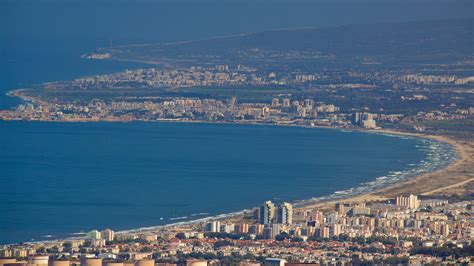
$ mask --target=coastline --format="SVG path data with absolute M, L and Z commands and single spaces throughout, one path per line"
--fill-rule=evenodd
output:
M 388 134 L 392 134 L 402 136 L 408 136 L 428 139 L 449 144 L 455 151 L 457 158 L 447 165 L 434 171 L 416 176 L 415 177 L 381 189 L 342 199 L 319 202 L 315 202 L 304 206 L 300 208 L 301 210 L 314 208 L 325 209 L 332 208 L 336 202 L 360 202 L 383 201 L 396 197 L 398 195 L 411 193 L 426 196 L 436 193 L 441 193 L 445 190 L 468 184 L 474 181 L 474 141 L 470 140 L 463 140 L 450 136 L 413 133 L 391 130 L 381 130 L 377 133 Z
M 414 133 L 405 132 L 393 130 L 369 130 L 357 128 L 351 128 L 320 126 L 308 126 L 292 124 L 247 123 L 225 123 L 228 124 L 244 124 L 268 126 L 286 126 L 310 128 L 320 128 L 377 134 L 403 136 L 420 138 L 442 143 L 449 144 L 457 156 L 453 161 L 432 172 L 422 174 L 379 189 L 352 195 L 335 199 L 331 198 L 325 200 L 317 199 L 302 200 L 295 202 L 295 211 L 301 211 L 307 209 L 317 209 L 322 210 L 333 208 L 336 202 L 345 202 L 378 201 L 385 200 L 396 195 L 407 193 L 415 193 L 423 195 L 442 191 L 446 188 L 452 188 L 458 185 L 468 184 L 474 180 L 472 176 L 473 170 L 464 171 L 468 174 L 447 181 L 442 179 L 445 175 L 455 172 L 460 172 L 465 166 L 470 164 L 474 165 L 473 154 L 474 147 L 472 140 L 462 140 L 451 136 Z M 169 224 L 117 231 L 116 234 L 129 234 L 138 233 L 155 232 L 165 228 L 188 227 L 200 224 L 210 220 L 224 220 L 236 222 L 244 220 L 246 215 L 250 214 L 251 209 L 245 209 L 239 211 L 211 216 L 188 221 L 179 221 Z M 76 239 L 83 239 L 84 236 L 79 236 L 66 237 L 35 241 L 35 243 L 41 243 L 52 242 Z M 215 124 L 217 122 L 203 121 L 153 121 L 158 122 L 204 123 Z M 419 182 L 425 183 L 428 179 L 431 186 L 420 186 Z M 126 121 L 101 121 L 104 122 L 128 122 Z M 52 121 L 55 122 L 66 122 L 64 121 Z M 223 124 L 221 121 L 216 124 Z M 67 121 L 70 122 L 79 122 L 77 121 Z
M 447 165 L 432 172 L 423 174 L 410 179 L 399 182 L 393 185 L 369 192 L 358 194 L 343 198 L 324 200 L 314 199 L 316 200 L 302 200 L 303 204 L 298 207 L 299 201 L 293 210 L 298 211 L 303 211 L 309 209 L 313 209 L 326 210 L 334 207 L 335 202 L 365 202 L 386 200 L 390 198 L 388 195 L 399 195 L 397 194 L 384 194 L 388 191 L 396 188 L 403 194 L 411 191 L 407 188 L 411 188 L 412 182 L 416 182 L 421 179 L 425 181 L 424 179 L 434 174 L 441 175 L 458 167 L 462 162 L 467 163 L 474 163 L 474 159 L 471 159 L 463 146 L 458 143 L 459 140 L 446 136 L 423 134 L 413 133 L 391 130 L 379 130 L 375 131 L 355 128 L 353 129 L 329 127 L 310 127 L 298 125 L 278 125 L 281 126 L 290 126 L 312 128 L 322 128 L 338 130 L 344 130 L 376 134 L 389 134 L 399 136 L 406 136 L 427 139 L 438 142 L 447 143 L 452 147 L 458 157 Z M 233 222 L 241 222 L 245 221 L 245 216 L 251 212 L 253 208 L 249 208 L 240 211 L 201 218 L 195 220 L 178 222 L 165 225 L 152 226 L 148 227 L 117 231 L 116 234 L 128 234 L 154 232 L 167 228 L 188 227 L 202 224 L 209 221 L 214 220 Z M 461 180 L 460 183 L 470 182 L 474 181 L 474 179 Z M 273 125 L 271 124 L 251 124 L 254 125 Z M 201 121 L 192 121 L 196 123 L 204 123 Z M 471 151 L 472 153 L 473 144 L 471 140 Z M 442 189 L 445 187 L 439 187 L 436 189 Z
M 280 126 L 289 126 L 311 128 L 321 128 L 339 130 L 344 130 L 376 134 L 389 134 L 399 136 L 406 136 L 427 139 L 448 144 L 453 148 L 457 158 L 450 163 L 432 172 L 426 173 L 404 181 L 379 189 L 370 192 L 358 194 L 343 198 L 324 200 L 314 199 L 316 200 L 302 200 L 303 204 L 299 206 L 300 202 L 296 202 L 295 211 L 303 211 L 307 209 L 313 209 L 326 210 L 334 207 L 335 202 L 365 202 L 386 200 L 399 194 L 386 194 L 388 191 L 396 189 L 403 194 L 411 192 L 408 188 L 411 188 L 412 183 L 420 180 L 424 181 L 434 175 L 442 175 L 457 168 L 463 163 L 470 163 L 474 164 L 474 157 L 470 157 L 466 148 L 458 143 L 461 140 L 457 140 L 452 137 L 438 135 L 422 134 L 390 130 L 377 130 L 377 131 L 353 128 L 341 128 L 321 126 L 312 127 L 299 125 L 277 125 Z M 245 220 L 245 215 L 251 213 L 253 207 L 230 213 L 221 214 L 188 221 L 179 222 L 163 225 L 117 231 L 116 234 L 127 234 L 153 232 L 167 228 L 174 228 L 182 226 L 189 226 L 198 225 L 211 220 L 241 222 Z M 455 183 L 454 185 L 460 185 L 474 181 L 474 176 Z M 470 147 L 469 153 L 473 153 L 474 149 L 474 143 L 470 141 Z M 275 125 L 273 124 L 257 124 L 251 123 L 251 125 Z M 189 121 L 196 123 L 207 123 L 202 121 Z M 443 189 L 446 187 L 437 187 L 436 190 Z M 453 184 L 448 185 L 453 187 Z

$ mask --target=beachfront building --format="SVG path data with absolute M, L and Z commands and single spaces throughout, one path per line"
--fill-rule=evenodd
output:
M 249 225 L 245 223 L 241 224 L 236 224 L 234 228 L 234 232 L 236 233 L 243 234 L 247 234 L 249 231 Z
M 94 240 L 98 240 L 101 239 L 101 232 L 100 232 L 97 230 L 93 230 L 89 232 L 88 235 L 89 238 Z
M 416 209 L 420 207 L 420 201 L 416 195 L 411 195 L 407 196 L 401 195 L 397 197 L 396 198 L 396 205 L 401 206 L 407 207 L 409 209 Z
M 235 227 L 234 224 L 221 224 L 220 227 L 220 232 L 223 233 L 231 233 L 233 232 Z
M 207 223 L 205 227 L 205 232 L 219 232 L 220 230 L 221 225 L 219 221 L 212 221 L 208 223 Z
M 291 204 L 287 202 L 281 203 L 278 207 L 277 223 L 284 224 L 288 224 L 288 225 L 292 224 L 293 218 L 293 208 Z
M 262 235 L 264 230 L 264 225 L 260 224 L 255 224 L 250 226 L 249 227 L 249 233 L 252 234 L 258 235 Z
M 102 238 L 107 241 L 113 241 L 115 237 L 114 232 L 114 231 L 110 229 L 106 229 L 102 231 L 101 232 Z
M 260 208 L 260 223 L 263 224 L 270 224 L 274 221 L 276 210 L 276 208 L 274 204 L 270 201 L 266 201 Z

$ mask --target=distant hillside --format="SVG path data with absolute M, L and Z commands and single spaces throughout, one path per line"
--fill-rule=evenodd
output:
M 127 46 L 101 50 L 111 53 L 114 58 L 142 61 L 158 61 L 177 62 L 181 60 L 200 63 L 223 62 L 232 63 L 261 62 L 277 60 L 281 63 L 290 63 L 294 61 L 310 61 L 327 60 L 335 62 L 341 62 L 367 60 L 373 60 L 384 63 L 407 63 L 446 62 L 474 56 L 474 19 L 461 20 L 435 21 L 378 24 L 368 25 L 350 25 L 337 27 L 294 29 L 277 30 L 204 40 L 176 43 Z

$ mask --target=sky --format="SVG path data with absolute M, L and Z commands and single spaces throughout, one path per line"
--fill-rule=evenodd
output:
M 6 45 L 19 39 L 40 39 L 100 40 L 104 41 L 112 39 L 119 44 L 153 42 L 162 42 L 206 38 L 221 35 L 268 30 L 278 28 L 282 28 L 370 23 L 474 17 L 474 1 L 466 0 L 289 0 L 112 0 L 0 0 L 0 40 Z

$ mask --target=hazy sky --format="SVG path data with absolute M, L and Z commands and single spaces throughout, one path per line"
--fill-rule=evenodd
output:
M 420 20 L 473 17 L 474 1 L 470 0 L 266 0 L 104 0 L 89 1 L 80 0 L 0 0 L 0 41 L 15 40 L 19 38 L 33 39 L 57 38 L 106 40 L 111 38 L 120 43 L 155 42 L 203 38 L 219 35 L 253 31 L 260 31 L 277 28 L 334 25 L 396 21 Z

